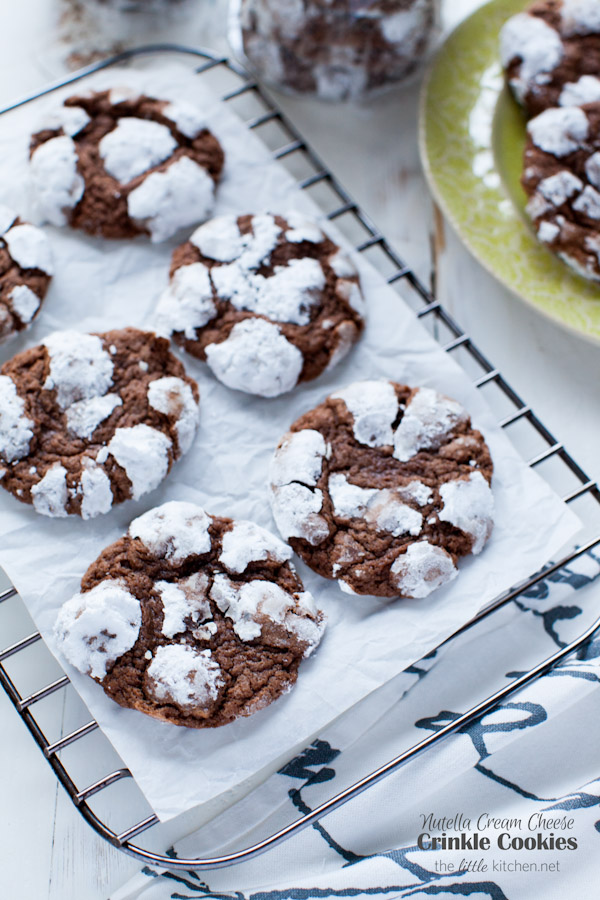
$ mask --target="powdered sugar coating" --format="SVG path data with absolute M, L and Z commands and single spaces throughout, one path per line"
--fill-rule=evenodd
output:
M 404 554 L 398 557 L 391 567 L 398 590 L 404 596 L 417 599 L 425 598 L 431 593 L 456 578 L 458 573 L 450 555 L 441 548 L 424 540 L 410 544 Z
M 560 232 L 560 227 L 556 224 L 551 223 L 546 221 L 542 221 L 537 231 L 537 235 L 539 240 L 545 243 L 550 243 L 556 239 Z
M 32 501 L 35 509 L 40 514 L 51 517 L 67 517 L 66 505 L 68 497 L 66 477 L 68 471 L 59 463 L 54 463 L 47 471 L 41 480 L 31 488 Z
M 217 574 L 214 578 L 210 596 L 225 615 L 232 620 L 234 630 L 242 641 L 251 641 L 261 636 L 264 625 L 270 622 L 282 625 L 288 633 L 296 634 L 298 638 L 307 644 L 305 656 L 309 655 L 319 641 L 325 624 L 316 621 L 316 609 L 312 596 L 305 592 L 297 599 L 275 583 L 257 579 L 239 585 L 233 582 L 224 574 Z
M 281 233 L 281 228 L 271 214 L 257 214 L 252 217 L 252 231 L 242 234 L 239 229 L 236 216 L 219 216 L 200 226 L 190 237 L 190 241 L 199 249 L 203 256 L 225 262 L 237 261 L 241 270 L 256 270 L 264 263 L 268 263 L 273 250 Z
M 42 222 L 48 222 L 55 225 L 65 225 L 67 221 L 65 210 L 75 207 L 84 193 L 84 180 L 77 170 L 77 153 L 74 141 L 67 134 L 49 140 L 37 147 L 30 159 L 30 170 L 35 196 L 36 217 Z
M 406 534 L 417 535 L 421 533 L 423 518 L 419 512 L 401 501 L 400 491 L 386 489 L 380 490 L 361 487 L 350 482 L 344 473 L 333 473 L 329 478 L 327 490 L 332 501 L 335 516 L 342 519 L 357 518 L 374 523 L 379 530 L 388 532 L 395 536 Z
M 329 527 L 324 517 L 318 515 L 323 506 L 323 494 L 320 489 L 312 490 L 304 485 L 293 483 L 272 487 L 271 497 L 272 511 L 279 531 L 284 539 L 295 537 L 302 538 L 314 546 L 319 544 L 329 536 Z
M 327 490 L 331 498 L 335 515 L 340 518 L 356 518 L 364 516 L 371 501 L 379 494 L 376 489 L 363 488 L 349 482 L 346 475 L 342 473 L 334 473 L 329 478 Z
M 286 240 L 290 241 L 294 243 L 305 242 L 316 244 L 320 243 L 323 239 L 323 233 L 315 220 L 309 218 L 301 213 L 295 211 L 286 212 L 286 219 L 288 226 L 286 230 Z
M 205 554 L 210 551 L 211 543 L 209 531 L 210 519 L 203 509 L 193 504 L 180 501 L 170 501 L 136 518 L 131 524 L 128 532 L 131 537 L 140 539 L 152 554 L 165 559 L 174 564 L 180 563 L 188 557 Z
M 176 419 L 176 430 L 180 451 L 183 455 L 190 449 L 199 422 L 199 408 L 190 386 L 180 378 L 168 376 L 150 382 L 148 389 L 148 400 L 149 406 Z
M 473 537 L 472 554 L 480 553 L 491 534 L 493 525 L 494 501 L 491 490 L 486 480 L 480 472 L 476 471 L 467 479 L 449 481 L 440 487 L 440 494 L 444 504 L 442 511 L 438 514 L 440 520 L 448 522 Z
M 29 324 L 32 320 L 41 305 L 40 297 L 25 285 L 16 285 L 11 291 L 9 295 L 13 310 L 18 316 L 22 323 Z
M 165 581 L 156 581 L 155 587 L 161 597 L 163 605 L 163 618 L 162 633 L 167 637 L 172 637 L 186 630 L 187 622 L 194 624 L 212 619 L 211 609 L 207 597 L 208 577 L 203 573 L 196 573 L 178 584 Z
M 549 108 L 528 122 L 527 129 L 535 145 L 546 152 L 560 158 L 576 151 L 588 136 L 589 128 L 588 120 L 584 111 L 578 107 Z
M 277 267 L 272 276 L 267 278 L 246 270 L 236 263 L 216 267 L 211 270 L 211 278 L 218 295 L 223 298 L 230 301 L 235 308 L 250 311 L 277 322 L 289 322 L 299 325 L 306 325 L 310 320 L 311 306 L 320 303 L 321 293 L 325 285 L 325 276 L 321 265 L 318 260 L 308 258 L 291 260 L 287 266 Z
M 127 204 L 130 217 L 150 232 L 152 242 L 160 242 L 170 237 L 182 228 L 208 217 L 214 205 L 214 182 L 205 169 L 188 157 L 184 156 L 176 160 L 161 172 L 153 172 L 137 187 L 128 195 Z
M 521 60 L 517 76 L 511 78 L 510 84 L 519 100 L 523 102 L 532 85 L 544 83 L 544 77 L 559 64 L 563 56 L 562 42 L 558 32 L 540 18 L 532 16 L 527 13 L 519 13 L 509 19 L 503 27 L 500 34 L 500 52 L 502 64 L 506 69 L 516 57 Z
M 244 573 L 250 563 L 267 559 L 280 563 L 288 561 L 292 555 L 291 548 L 265 529 L 250 521 L 236 520 L 232 529 L 223 535 L 222 550 L 219 559 L 222 565 L 230 571 L 237 574 Z
M 561 11 L 562 29 L 566 35 L 582 35 L 594 33 L 600 33 L 600 8 L 596 0 L 563 0 Z
M 151 692 L 157 700 L 173 704 L 185 709 L 209 708 L 217 698 L 223 682 L 220 666 L 213 658 L 210 650 L 197 651 L 187 645 L 173 644 L 158 647 L 146 673 Z
M 559 206 L 572 196 L 583 188 L 583 182 L 568 170 L 563 170 L 540 181 L 538 189 L 543 197 L 555 206 Z
M 424 506 L 431 500 L 433 493 L 431 487 L 416 479 L 397 489 L 400 496 L 406 500 L 413 500 L 420 506 Z
M 157 122 L 133 117 L 119 118 L 114 128 L 100 140 L 98 147 L 106 172 L 119 182 L 125 184 L 169 158 L 178 145 L 171 132 L 167 127 Z
M 309 429 L 304 429 L 297 432 L 291 432 L 283 438 L 271 461 L 269 471 L 269 479 L 271 484 L 277 486 L 297 482 L 310 486 L 315 486 L 321 474 L 324 459 L 328 453 L 326 443 L 320 432 Z
M 2 236 L 7 245 L 11 257 L 22 269 L 38 269 L 48 275 L 53 275 L 53 266 L 50 245 L 47 237 L 42 230 L 29 224 L 23 223 L 12 227 Z
M 444 437 L 461 422 L 469 417 L 461 405 L 430 388 L 419 388 L 413 395 L 396 430 L 394 437 L 394 457 L 401 461 L 406 461 L 423 449 L 437 448 Z
M 82 438 L 90 438 L 98 425 L 111 415 L 115 408 L 122 406 L 122 399 L 118 394 L 109 393 L 77 401 L 71 404 L 66 410 L 67 423 L 69 430 Z
M 187 137 L 194 140 L 207 125 L 206 118 L 198 108 L 191 103 L 183 100 L 179 100 L 169 103 L 163 110 L 163 115 L 173 122 L 179 131 Z
M 600 194 L 592 185 L 587 185 L 579 196 L 572 204 L 574 210 L 580 212 L 593 219 L 600 220 Z
M 296 385 L 303 366 L 303 357 L 301 351 L 284 337 L 276 325 L 263 319 L 244 319 L 235 325 L 226 340 L 216 344 L 210 344 L 205 348 L 207 363 L 218 379 L 228 387 L 265 397 L 275 397 L 290 390 Z
M 49 374 L 43 387 L 47 390 L 55 389 L 57 403 L 64 409 L 77 401 L 99 396 L 107 392 L 112 383 L 113 364 L 109 354 L 104 350 L 102 342 L 98 336 L 71 331 L 53 332 L 43 343 L 49 354 Z
M 381 491 L 368 511 L 366 518 L 369 522 L 373 517 L 378 529 L 389 533 L 396 537 L 408 534 L 415 536 L 419 535 L 422 530 L 423 518 L 421 514 L 410 506 L 399 501 L 395 493 L 391 491 Z
M 353 428 L 354 435 L 357 441 L 371 447 L 379 447 L 393 444 L 393 436 L 392 425 L 398 414 L 398 400 L 393 387 L 388 381 L 364 381 L 357 382 L 342 390 L 332 395 L 332 399 L 339 399 L 343 400 L 354 419 Z
M 244 252 L 248 254 L 255 253 L 254 267 L 256 267 L 262 255 L 270 254 L 275 245 L 280 230 L 272 216 L 255 216 L 255 228 L 251 234 L 242 234 L 239 229 L 236 218 L 227 214 L 213 218 L 196 229 L 190 237 L 190 242 L 195 245 L 203 256 L 221 262 L 231 262 L 241 257 Z M 202 265 L 207 278 L 208 274 L 206 268 Z
M 577 82 L 566 83 L 562 89 L 559 99 L 559 106 L 578 106 L 600 100 L 600 78 L 590 75 L 584 75 L 579 78 Z
M 141 624 L 141 608 L 139 602 L 118 580 L 106 579 L 90 590 L 75 595 L 61 607 L 54 628 L 54 636 L 60 650 L 67 660 L 80 671 L 99 679 L 103 678 L 112 664 L 124 653 L 133 647 L 138 637 Z
M 25 404 L 23 399 L 18 395 L 15 383 L 9 376 L 0 375 L 0 452 L 2 459 L 9 463 L 22 458 L 27 455 L 34 430 L 34 422 L 25 415 Z
M 132 497 L 136 500 L 157 487 L 167 474 L 169 466 L 169 452 L 172 448 L 172 442 L 165 434 L 145 424 L 141 423 L 130 427 L 117 428 L 108 445 L 108 450 L 125 472 L 131 484 Z
M 61 105 L 50 112 L 45 121 L 45 125 L 48 129 L 55 130 L 61 129 L 67 135 L 73 137 L 81 132 L 87 125 L 91 121 L 84 109 L 78 106 L 67 106 Z
M 103 469 L 90 460 L 85 466 L 81 475 L 80 485 L 81 497 L 81 517 L 85 520 L 107 513 L 111 509 L 113 501 L 110 479 Z
M 156 325 L 158 332 L 167 336 L 176 331 L 182 332 L 189 340 L 194 338 L 196 329 L 204 326 L 218 313 L 213 299 L 212 286 L 206 267 L 198 262 L 177 269 L 158 302 L 156 313 Z

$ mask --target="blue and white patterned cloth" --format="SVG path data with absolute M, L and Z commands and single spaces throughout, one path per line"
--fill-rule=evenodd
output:
M 308 900 L 312 898 L 405 898 L 449 900 L 459 897 L 496 900 L 591 900 L 600 896 L 600 634 L 586 648 L 473 725 L 447 739 L 315 825 L 259 858 L 229 869 L 198 873 L 153 870 L 146 867 L 110 900 L 187 900 L 193 898 L 235 898 L 239 900 Z M 173 856 L 213 855 L 246 846 L 281 827 L 440 727 L 529 667 L 569 643 L 600 614 L 600 555 L 591 552 L 553 573 L 517 599 L 406 672 L 359 705 L 257 790 L 205 827 L 176 844 Z M 426 848 L 434 835 L 473 841 L 475 832 L 491 841 L 489 848 L 476 851 L 419 849 L 418 840 Z

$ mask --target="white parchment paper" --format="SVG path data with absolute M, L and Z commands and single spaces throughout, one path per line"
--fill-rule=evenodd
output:
M 493 537 L 481 556 L 460 563 L 460 577 L 425 600 L 395 602 L 346 595 L 299 563 L 300 575 L 330 619 L 321 647 L 301 668 L 298 683 L 288 695 L 252 717 L 215 730 L 182 729 L 121 708 L 108 699 L 100 687 L 65 664 L 69 676 L 162 821 L 219 796 L 255 776 L 266 777 L 284 754 L 304 745 L 330 721 L 423 656 L 501 592 L 536 571 L 578 530 L 578 520 L 535 473 L 528 469 L 494 421 L 483 400 L 460 367 L 433 340 L 383 279 L 358 257 L 369 318 L 365 335 L 345 362 L 316 381 L 276 400 L 254 398 L 222 387 L 201 363 L 185 356 L 187 371 L 200 382 L 201 424 L 194 446 L 159 489 L 136 504 L 131 501 L 92 521 L 46 519 L 3 492 L 0 498 L 0 561 L 26 603 L 51 650 L 54 646 L 51 631 L 59 606 L 78 589 L 81 575 L 105 546 L 123 534 L 132 518 L 169 499 L 183 499 L 201 504 L 211 513 L 251 519 L 275 531 L 266 492 L 267 466 L 274 447 L 292 422 L 333 390 L 361 378 L 387 377 L 413 385 L 431 385 L 460 400 L 488 439 L 495 465 L 493 486 L 498 514 Z M 147 241 L 110 242 L 48 227 L 56 262 L 56 274 L 43 310 L 31 332 L 3 353 L 4 358 L 60 328 L 101 331 L 129 325 L 151 327 L 154 304 L 167 279 L 170 254 L 175 243 L 151 246 Z M 81 89 L 124 83 L 159 97 L 191 99 L 203 107 L 227 154 L 226 173 L 218 193 L 217 213 L 296 209 L 316 213 L 310 202 L 255 137 L 186 70 L 170 66 L 159 70 L 108 72 L 87 80 Z M 41 112 L 39 102 L 0 121 L 0 198 L 27 214 L 25 177 L 28 137 Z M 62 94 L 77 93 L 77 85 Z

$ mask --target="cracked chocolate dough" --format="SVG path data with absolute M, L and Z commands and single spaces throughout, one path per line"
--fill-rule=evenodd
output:
M 342 591 L 388 597 L 423 598 L 458 575 L 456 564 L 461 556 L 480 553 L 491 534 L 493 521 L 493 499 L 490 487 L 493 467 L 487 445 L 460 404 L 427 387 L 413 388 L 387 381 L 363 381 L 344 388 L 298 419 L 280 442 L 270 466 L 272 509 L 279 532 L 314 571 L 327 578 L 336 578 Z
M 121 89 L 70 96 L 49 118 L 43 129 L 32 136 L 30 148 L 30 170 L 37 219 L 57 225 L 66 225 L 108 238 L 130 238 L 140 234 L 149 235 L 153 242 L 164 241 L 182 228 L 205 220 L 212 212 L 215 188 L 223 168 L 224 154 L 220 144 L 207 127 L 203 113 L 189 102 L 159 100 Z
M 52 255 L 48 239 L 42 230 L 22 221 L 13 210 L 0 203 L 0 343 L 8 340 L 29 327 L 39 311 L 48 289 L 53 271 Z
M 290 563 L 291 549 L 271 533 L 251 522 L 208 515 L 202 508 L 186 502 L 168 502 L 134 519 L 127 534 L 105 549 L 84 575 L 80 592 L 62 605 L 54 631 L 60 649 L 68 661 L 101 684 L 107 695 L 120 704 L 173 724 L 197 728 L 221 726 L 261 710 L 290 689 L 296 681 L 300 662 L 314 650 L 321 638 L 326 622 Z
M 532 220 L 538 239 L 580 275 L 589 280 L 600 281 L 600 101 L 578 107 L 561 107 L 547 110 L 528 122 L 528 139 L 524 155 L 523 187 L 528 197 L 526 211 Z
M 511 17 L 502 28 L 500 38 L 501 59 L 509 86 L 519 103 L 523 105 L 528 115 L 536 115 L 551 107 L 570 107 L 600 100 L 600 3 L 596 0 L 542 0 L 531 5 L 528 10 Z
M 295 212 L 284 216 L 268 214 L 218 217 L 199 227 L 173 254 L 169 286 L 160 298 L 156 313 L 156 330 L 171 336 L 189 352 L 207 363 L 217 378 L 229 387 L 265 397 L 275 397 L 294 388 L 297 383 L 313 379 L 344 357 L 363 330 L 363 299 L 355 266 L 336 244 L 322 232 L 317 223 Z
M 32 504 L 37 512 L 55 518 L 75 514 L 87 519 L 109 511 L 112 505 L 131 498 L 137 499 L 157 487 L 171 469 L 172 463 L 189 450 L 197 427 L 199 394 L 196 383 L 186 375 L 183 366 L 170 351 L 168 341 L 153 334 L 129 328 L 94 335 L 70 331 L 52 333 L 42 344 L 17 354 L 0 368 L 0 484 L 22 502 Z
M 331 101 L 362 100 L 404 80 L 415 71 L 426 56 L 432 36 L 437 4 L 436 0 L 305 0 L 240 0 L 239 32 L 234 32 L 233 41 L 240 44 L 250 64 L 264 79 L 285 91 Z

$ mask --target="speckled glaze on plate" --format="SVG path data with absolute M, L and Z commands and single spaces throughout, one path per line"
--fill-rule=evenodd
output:
M 560 325 L 592 341 L 600 343 L 600 287 L 576 275 L 537 240 L 524 214 L 526 198 L 519 181 L 526 135 L 526 118 L 505 87 L 499 57 L 499 32 L 506 19 L 530 5 L 526 0 L 492 0 L 460 24 L 444 43 L 433 62 L 425 82 L 421 99 L 420 146 L 424 169 L 435 198 L 466 246 L 486 269 L 519 297 Z

